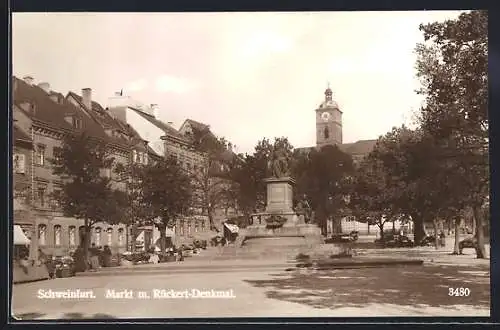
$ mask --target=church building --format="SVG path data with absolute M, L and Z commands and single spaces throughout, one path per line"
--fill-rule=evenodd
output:
M 315 148 L 318 149 L 328 145 L 336 145 L 344 152 L 352 156 L 354 164 L 359 164 L 362 159 L 372 151 L 378 139 L 366 140 L 360 140 L 350 143 L 343 143 L 342 120 L 342 112 L 338 104 L 333 98 L 332 90 L 328 87 L 324 93 L 324 99 L 315 111 L 316 123 L 316 147 L 297 148 L 302 152 L 307 153 Z M 355 230 L 362 234 L 376 233 L 377 229 L 367 224 L 356 221 L 354 217 L 347 217 L 341 220 L 341 232 L 348 233 Z M 327 236 L 333 232 L 333 222 L 328 220 L 327 229 Z
M 351 155 L 355 164 L 357 164 L 372 151 L 378 139 L 365 140 L 361 140 L 351 143 L 343 143 L 342 122 L 342 112 L 338 104 L 333 98 L 332 90 L 328 87 L 324 92 L 325 98 L 315 111 L 316 123 L 316 146 L 312 147 L 298 148 L 298 150 L 307 153 L 314 148 L 318 149 L 327 145 L 337 145 L 339 149 Z

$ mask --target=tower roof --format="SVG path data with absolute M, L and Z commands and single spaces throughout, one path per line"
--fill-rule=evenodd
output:
M 326 108 L 332 108 L 339 109 L 339 107 L 336 101 L 334 101 L 332 97 L 333 95 L 333 93 L 330 87 L 330 83 L 328 83 L 327 88 L 324 93 L 325 97 L 324 101 L 320 104 L 319 108 L 321 109 Z

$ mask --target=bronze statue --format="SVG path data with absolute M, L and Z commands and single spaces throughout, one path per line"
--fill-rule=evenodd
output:
M 298 214 L 303 216 L 305 223 L 309 223 L 312 219 L 312 208 L 311 208 L 306 195 L 304 194 L 302 199 L 298 202 L 297 207 L 296 209 Z
M 290 176 L 289 157 L 285 149 L 281 147 L 282 148 L 276 148 L 273 152 L 271 160 L 269 165 L 271 170 L 272 176 L 278 178 Z

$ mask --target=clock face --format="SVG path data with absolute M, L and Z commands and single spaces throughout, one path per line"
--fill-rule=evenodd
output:
M 330 113 L 326 112 L 323 112 L 321 115 L 322 120 L 326 122 L 327 121 L 329 120 L 331 116 L 330 117 Z

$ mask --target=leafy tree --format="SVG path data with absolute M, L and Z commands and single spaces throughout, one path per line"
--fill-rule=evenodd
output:
M 50 160 L 53 165 L 53 173 L 60 176 L 64 183 L 57 197 L 65 215 L 84 220 L 84 238 L 82 244 L 86 258 L 88 258 L 88 250 L 90 242 L 91 229 L 97 222 L 117 223 L 122 221 L 122 215 L 120 211 L 118 193 L 111 188 L 111 178 L 102 175 L 103 170 L 111 168 L 114 160 L 109 154 L 109 150 L 104 142 L 93 139 L 84 133 L 75 135 L 67 135 L 64 139 L 62 145 L 54 159 Z
M 120 196 L 121 211 L 127 223 L 131 224 L 131 231 L 132 251 L 135 251 L 136 246 L 135 242 L 139 233 L 138 228 L 141 226 L 151 224 L 153 215 L 149 206 L 143 195 L 143 183 L 142 181 L 145 175 L 146 166 L 151 166 L 152 164 L 145 165 L 138 163 L 131 162 L 127 164 L 117 164 L 115 170 L 121 182 L 125 182 L 126 186 L 125 192 Z
M 398 213 L 394 211 L 395 197 L 397 193 L 397 183 L 387 172 L 382 161 L 375 156 L 377 154 L 370 154 L 360 165 L 356 173 L 353 192 L 351 198 L 351 205 L 354 213 L 360 221 L 365 221 L 378 226 L 380 233 L 380 238 L 384 240 L 384 227 L 387 222 L 392 220 Z
M 161 253 L 164 254 L 166 246 L 166 227 L 170 228 L 174 227 L 178 218 L 187 214 L 192 204 L 192 191 L 191 179 L 172 157 L 144 167 L 138 174 L 142 189 L 141 195 L 139 201 L 145 208 L 150 210 L 146 219 L 157 227 L 160 232 L 160 237 Z
M 204 162 L 201 167 L 194 169 L 187 169 L 194 185 L 194 193 L 196 204 L 207 213 L 209 220 L 211 229 L 216 229 L 214 218 L 216 210 L 221 208 L 226 210 L 232 207 L 236 208 L 236 197 L 238 188 L 231 176 L 231 168 L 238 164 L 238 158 L 232 151 L 232 145 L 223 138 L 218 138 L 210 131 L 208 127 L 204 127 L 203 129 L 193 128 L 191 136 L 194 148 L 199 152 L 204 154 Z
M 251 213 L 256 211 L 256 206 L 260 204 L 261 206 L 265 205 L 265 200 L 263 196 L 266 192 L 261 190 L 263 185 L 264 185 L 263 180 L 266 176 L 266 169 L 259 166 L 259 160 L 252 155 L 246 155 L 242 158 L 243 160 L 237 165 L 232 167 L 230 176 L 237 186 L 236 194 L 237 198 L 237 203 L 243 213 L 248 216 Z M 258 203 L 259 199 L 261 203 Z
M 354 170 L 353 162 L 351 156 L 343 152 L 336 146 L 325 146 L 318 151 L 313 149 L 307 157 L 296 153 L 295 163 L 293 167 L 296 174 L 299 175 L 297 187 L 298 194 L 307 196 L 309 202 L 315 213 L 315 219 L 317 223 L 322 229 L 323 233 L 326 233 L 326 227 L 327 219 L 334 218 L 334 231 L 340 231 L 340 219 L 350 213 L 348 205 L 349 201 L 348 197 L 351 191 L 351 181 Z
M 420 121 L 422 129 L 433 137 L 442 151 L 440 159 L 445 160 L 454 171 L 462 174 L 462 180 L 465 185 L 461 199 L 472 208 L 476 221 L 476 235 L 478 240 L 477 257 L 483 259 L 485 254 L 484 247 L 483 216 L 481 214 L 481 207 L 489 193 L 488 125 L 487 52 L 487 13 L 483 11 L 473 11 L 459 15 L 458 19 L 432 23 L 420 26 L 426 42 L 417 46 L 416 51 L 418 57 L 417 64 L 418 76 L 423 84 L 419 92 L 426 97 L 426 105 L 421 109 Z M 460 205 L 459 198 L 455 199 Z

